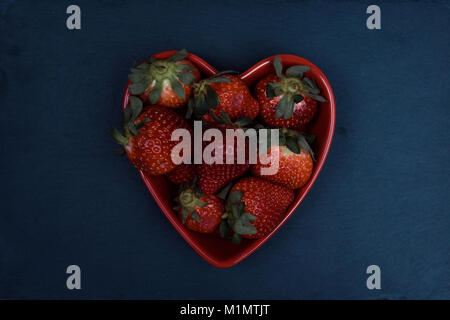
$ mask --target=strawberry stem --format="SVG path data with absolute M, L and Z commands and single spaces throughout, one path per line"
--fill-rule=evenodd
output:
M 111 130 L 111 135 L 112 137 L 117 143 L 123 145 L 121 146 L 125 146 L 128 144 L 129 138 L 120 133 L 117 129 L 113 128 Z
M 289 67 L 286 71 L 285 75 L 282 74 L 283 67 L 278 56 L 277 55 L 273 61 L 273 66 L 280 81 L 278 82 L 271 82 L 267 84 L 266 91 L 266 98 L 272 98 L 282 96 L 277 105 L 276 112 L 276 118 L 290 119 L 292 117 L 295 104 L 300 102 L 307 96 L 320 102 L 326 102 L 326 99 L 319 95 L 320 91 L 313 80 L 303 76 L 303 74 L 311 69 L 307 66 L 297 65 Z
M 181 205 L 184 207 L 192 209 L 195 207 L 196 198 L 193 190 L 191 189 L 187 189 L 187 190 L 182 191 L 179 197 Z
M 116 128 L 112 128 L 110 132 L 113 139 L 119 144 L 125 147 L 128 143 L 131 136 L 137 136 L 139 131 L 150 119 L 146 118 L 138 123 L 136 123 L 136 120 L 141 113 L 143 109 L 143 103 L 138 97 L 130 96 L 128 105 L 123 112 L 122 117 L 122 125 L 124 133 L 120 133 Z

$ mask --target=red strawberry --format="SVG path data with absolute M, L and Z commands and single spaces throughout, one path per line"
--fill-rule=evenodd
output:
M 123 117 L 124 135 L 115 129 L 111 129 L 111 134 L 116 141 L 123 146 L 131 163 L 138 169 L 149 175 L 159 175 L 164 174 L 174 169 L 177 165 L 172 162 L 171 155 L 172 148 L 179 143 L 171 140 L 172 133 L 175 129 L 182 128 L 189 130 L 192 135 L 192 129 L 183 117 L 179 115 L 175 112 L 167 108 L 155 105 L 143 109 L 142 102 L 139 98 L 131 96 L 129 104 L 123 113 Z
M 278 184 L 254 177 L 240 179 L 231 189 L 227 200 L 225 217 L 228 223 L 222 222 L 220 229 L 222 237 L 228 233 L 227 226 L 234 231 L 233 242 L 240 242 L 241 237 L 250 239 L 263 237 L 273 231 L 283 218 L 287 209 L 294 199 L 294 193 L 293 191 Z
M 222 112 L 226 112 L 232 121 L 245 117 L 252 119 L 256 118 L 259 112 L 259 104 L 252 96 L 248 88 L 242 80 L 236 76 L 228 74 L 219 73 L 212 77 L 194 84 L 194 94 L 188 104 L 188 118 L 194 112 L 197 117 L 200 117 L 207 122 L 214 123 L 214 119 L 209 112 L 217 116 L 221 116 Z
M 278 161 L 278 171 L 272 175 L 265 175 L 261 174 L 261 168 L 268 168 L 271 164 L 262 164 L 259 162 L 251 167 L 251 169 L 253 174 L 267 180 L 276 182 L 290 189 L 296 189 L 304 186 L 311 176 L 313 169 L 313 154 L 305 137 L 294 130 L 281 129 L 282 133 L 284 133 L 284 144 L 272 145 L 269 149 L 267 153 L 269 157 L 276 157 Z
M 255 94 L 261 108 L 260 116 L 264 123 L 272 127 L 282 127 L 302 129 L 312 120 L 317 110 L 318 103 L 327 101 L 319 95 L 320 91 L 313 80 L 303 76 L 303 73 L 309 71 L 310 67 L 298 65 L 289 67 L 286 71 L 286 75 L 282 74 L 282 66 L 278 56 L 274 60 L 274 66 L 277 73 L 268 75 L 258 82 L 255 88 Z
M 222 200 L 216 196 L 212 195 L 206 195 L 202 194 L 192 186 L 180 190 L 177 200 L 178 206 L 174 208 L 178 211 L 178 215 L 184 225 L 188 228 L 195 231 L 203 233 L 211 233 L 215 231 L 221 222 L 224 211 L 224 208 Z
M 222 154 L 223 164 L 214 163 L 210 164 L 204 163 L 196 165 L 196 171 L 201 190 L 206 194 L 216 194 L 220 189 L 233 180 L 241 176 L 249 169 L 250 165 L 248 161 L 248 145 L 245 146 L 245 150 L 246 154 L 245 163 L 239 164 L 238 161 L 238 154 L 237 141 L 234 141 L 234 145 L 232 146 L 227 145 L 226 140 L 226 129 L 236 128 L 235 126 L 228 124 L 225 125 L 219 124 L 212 127 L 221 130 L 223 138 L 223 142 L 219 152 Z M 234 158 L 234 162 L 231 164 L 226 164 L 226 155 L 233 150 Z M 203 151 L 209 143 L 204 141 L 203 146 Z
M 157 60 L 151 57 L 148 62 L 143 63 L 131 69 L 131 74 L 128 76 L 131 83 L 129 87 L 130 93 L 134 95 L 139 95 L 144 102 L 174 108 L 178 108 L 186 104 L 191 94 L 194 82 L 199 81 L 200 77 L 200 72 L 190 61 L 185 59 L 189 53 L 184 49 L 177 52 L 167 59 L 163 60 Z
M 195 169 L 194 165 L 188 164 L 181 164 L 165 175 L 172 182 L 178 185 L 191 181 L 195 178 Z

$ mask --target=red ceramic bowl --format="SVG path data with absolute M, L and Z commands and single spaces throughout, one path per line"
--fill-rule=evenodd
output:
M 309 125 L 308 132 L 317 136 L 313 147 L 317 160 L 311 177 L 308 183 L 296 192 L 296 197 L 292 205 L 288 208 L 286 216 L 272 232 L 262 239 L 250 240 L 245 240 L 239 245 L 233 244 L 215 235 L 207 235 L 194 232 L 184 227 L 172 209 L 174 197 L 177 191 L 176 187 L 163 176 L 147 176 L 140 172 L 141 176 L 147 187 L 164 214 L 178 232 L 191 246 L 196 252 L 208 262 L 217 267 L 225 268 L 233 266 L 247 257 L 264 244 L 291 216 L 305 197 L 318 177 L 326 158 L 331 145 L 335 126 L 335 100 L 330 83 L 319 68 L 306 59 L 293 55 L 283 55 L 278 55 L 284 67 L 295 65 L 307 65 L 312 69 L 305 75 L 316 80 L 317 84 L 321 90 L 321 95 L 328 101 L 320 104 L 314 119 Z M 272 61 L 275 56 L 271 56 L 259 62 L 240 75 L 241 79 L 251 88 L 258 80 L 273 71 Z M 198 67 L 205 77 L 215 74 L 217 70 L 195 54 L 189 54 L 188 59 Z M 177 51 L 166 51 L 154 55 L 155 58 L 163 59 L 168 57 Z M 123 99 L 123 108 L 127 107 L 129 95 L 128 82 Z

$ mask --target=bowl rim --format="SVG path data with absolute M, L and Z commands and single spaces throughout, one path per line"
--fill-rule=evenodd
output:
M 290 54 L 278 54 L 266 58 L 256 63 L 238 76 L 243 82 L 264 67 L 271 63 L 277 55 L 284 65 L 300 64 L 309 66 L 315 80 L 320 79 L 321 83 L 326 91 L 330 110 L 330 120 L 322 154 L 320 156 L 319 162 L 316 162 L 314 171 L 301 195 L 290 206 L 290 208 L 275 229 L 263 238 L 253 240 L 256 244 L 249 247 L 243 252 L 223 260 L 219 260 L 210 256 L 195 240 L 191 239 L 185 228 L 179 224 L 175 215 L 168 211 L 166 203 L 161 200 L 157 194 L 155 189 L 148 177 L 139 170 L 140 175 L 151 194 L 161 210 L 172 225 L 189 245 L 206 261 L 212 265 L 219 268 L 228 268 L 233 266 L 244 260 L 258 249 L 276 233 L 286 221 L 290 218 L 309 192 L 322 169 L 329 152 L 332 142 L 334 134 L 336 113 L 335 98 L 330 82 L 322 71 L 314 64 L 308 60 L 299 56 Z M 204 74 L 211 76 L 219 71 L 197 55 L 189 53 L 187 59 L 199 67 Z M 129 97 L 129 89 L 130 81 L 128 81 L 125 88 L 122 101 L 122 110 L 128 105 Z M 151 56 L 160 59 L 166 58 L 179 50 L 170 50 L 157 53 Z

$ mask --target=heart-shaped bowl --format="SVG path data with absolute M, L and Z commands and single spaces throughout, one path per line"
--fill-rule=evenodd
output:
M 313 147 L 316 156 L 316 160 L 312 175 L 307 184 L 303 187 L 297 190 L 295 200 L 288 209 L 284 218 L 272 232 L 261 239 L 249 240 L 244 239 L 241 244 L 233 244 L 221 238 L 217 234 L 207 235 L 192 231 L 184 227 L 173 210 L 173 200 L 177 193 L 177 187 L 163 176 L 148 176 L 140 172 L 141 177 L 160 208 L 172 225 L 197 253 L 208 262 L 217 267 L 224 268 L 230 267 L 238 263 L 247 257 L 269 240 L 290 217 L 299 206 L 315 182 L 323 166 L 331 145 L 335 126 L 335 101 L 332 89 L 328 80 L 321 70 L 308 60 L 294 55 L 279 54 L 280 59 L 284 67 L 295 65 L 305 65 L 310 67 L 310 71 L 305 74 L 316 81 L 322 96 L 328 101 L 320 104 L 317 113 L 307 129 L 307 133 L 313 133 L 316 137 Z M 266 75 L 274 72 L 272 62 L 275 56 L 271 56 L 257 63 L 239 76 L 252 90 L 257 81 Z M 218 71 L 201 58 L 193 54 L 189 54 L 187 58 L 198 67 L 204 77 L 212 76 Z M 170 57 L 176 50 L 158 53 L 153 56 L 158 59 L 164 59 Z M 129 96 L 128 82 L 124 93 L 122 109 L 128 105 Z

